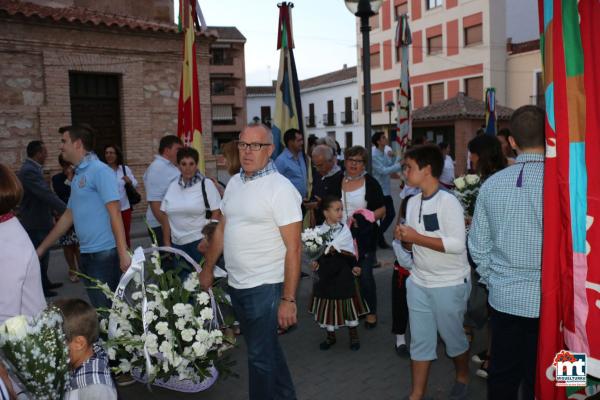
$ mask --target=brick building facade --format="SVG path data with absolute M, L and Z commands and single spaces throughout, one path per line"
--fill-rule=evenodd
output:
M 144 171 L 156 152 L 160 138 L 167 134 L 177 134 L 177 108 L 180 82 L 183 40 L 172 21 L 172 2 L 161 0 L 137 1 L 127 2 L 62 0 L 52 1 L 53 7 L 12 0 L 0 0 L 0 120 L 0 161 L 16 170 L 25 159 L 25 146 L 30 140 L 41 139 L 47 144 L 49 155 L 46 170 L 57 171 L 60 137 L 56 128 L 76 122 L 98 122 L 99 144 L 108 137 L 122 146 L 126 160 L 140 182 Z M 210 29 L 197 36 L 197 58 L 203 133 L 208 175 L 216 175 L 216 166 L 212 150 L 212 129 L 209 66 L 211 44 L 219 37 L 217 31 Z M 143 18 L 106 14 L 105 10 L 135 12 L 136 4 L 144 9 Z M 109 114 L 116 123 L 104 124 L 101 116 Z M 80 7 L 93 5 L 95 9 Z M 106 7 L 114 2 L 115 8 Z

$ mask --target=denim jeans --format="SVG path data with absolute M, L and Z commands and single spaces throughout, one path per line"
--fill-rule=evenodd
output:
M 119 265 L 119 258 L 116 248 L 111 249 L 94 253 L 81 253 L 81 263 L 80 268 L 83 273 L 102 282 L 107 284 L 112 291 L 116 290 L 120 279 L 121 273 Z M 112 303 L 99 289 L 88 288 L 94 284 L 84 278 L 84 283 L 87 289 L 88 296 L 92 305 L 97 308 L 103 307 L 110 308 Z
M 204 258 L 203 254 L 198 251 L 197 247 L 200 241 L 201 240 L 197 240 L 183 245 L 172 244 L 172 247 L 183 251 L 187 254 L 199 264 Z M 172 267 L 180 266 L 182 269 L 179 274 L 179 276 L 183 281 L 187 278 L 190 273 L 194 272 L 194 268 L 190 265 L 185 260 L 181 260 L 180 262 L 176 264 L 174 263 Z
M 45 294 L 49 290 L 48 266 L 49 268 L 49 250 L 40 258 L 40 265 L 42 284 L 43 290 Z M 40 245 L 47 235 L 48 235 L 49 231 L 41 229 L 31 229 L 26 231 L 35 249 Z
M 394 204 L 392 196 L 384 196 L 384 203 L 386 210 L 385 217 L 381 220 L 378 232 L 378 240 L 380 244 L 385 240 L 384 235 L 387 230 L 394 220 L 396 214 L 395 211 Z
M 230 292 L 234 311 L 241 327 L 248 350 L 249 389 L 249 400 L 284 400 L 296 398 L 293 382 L 281 347 L 279 343 L 277 331 L 278 325 L 277 315 L 281 294 L 282 284 L 267 284 L 248 289 L 240 289 L 230 288 Z

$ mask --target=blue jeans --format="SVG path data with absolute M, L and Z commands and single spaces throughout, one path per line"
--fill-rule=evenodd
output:
M 42 284 L 43 289 L 45 294 L 49 289 L 49 280 L 48 276 L 49 258 L 49 250 L 39 259 L 40 265 Z M 49 230 L 39 229 L 26 230 L 26 231 L 34 247 L 37 248 L 42 242 L 48 234 Z
M 249 390 L 249 400 L 279 400 L 296 399 L 294 385 L 283 352 L 279 343 L 277 331 L 278 325 L 277 315 L 281 295 L 282 283 L 278 284 L 267 284 L 248 289 L 240 289 L 230 288 L 230 293 L 235 314 L 239 322 L 248 350 Z
M 197 240 L 183 245 L 172 244 L 172 247 L 183 251 L 199 264 L 204 258 L 203 254 L 198 251 L 197 247 L 200 241 L 201 240 Z M 173 263 L 172 268 L 176 268 L 178 266 L 182 268 L 179 274 L 179 276 L 183 282 L 187 278 L 189 274 L 195 271 L 193 267 L 186 261 L 182 259 L 179 263 Z
M 120 279 L 121 273 L 119 265 L 119 258 L 116 248 L 111 249 L 94 253 L 81 253 L 81 263 L 80 268 L 83 273 L 108 285 L 110 289 L 114 292 L 118 285 Z M 88 296 L 92 305 L 97 308 L 101 307 L 110 308 L 112 303 L 99 289 L 90 288 L 89 286 L 94 285 L 88 280 L 84 278 L 84 283 L 87 289 Z

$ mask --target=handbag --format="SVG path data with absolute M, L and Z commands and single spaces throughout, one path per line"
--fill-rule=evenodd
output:
M 131 183 L 125 182 L 125 188 L 127 196 L 128 199 L 131 206 L 133 206 L 141 202 L 141 196 L 134 186 Z M 127 176 L 125 167 L 126 166 L 122 165 L 123 173 L 124 176 Z
M 208 201 L 205 183 L 206 178 L 202 178 L 201 185 L 202 192 L 205 208 L 205 218 L 210 221 L 212 216 L 212 210 L 211 212 L 209 201 Z

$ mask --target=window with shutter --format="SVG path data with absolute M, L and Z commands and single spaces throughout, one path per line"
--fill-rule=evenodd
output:
M 475 78 L 470 78 L 465 80 L 465 91 L 467 96 L 473 98 L 480 100 L 483 100 L 484 96 L 483 91 L 483 77 L 477 77 Z
M 437 35 L 439 36 L 434 36 L 427 39 L 428 47 L 428 54 L 431 55 L 440 54 L 442 53 L 442 49 L 443 43 L 442 35 Z
M 471 26 L 464 29 L 465 46 L 469 46 L 483 43 L 482 32 L 482 24 L 477 25 Z
M 442 82 L 443 83 L 438 83 L 429 85 L 428 88 L 429 100 L 429 104 L 433 104 L 444 100 L 444 83 Z
M 372 93 L 371 96 L 371 108 L 372 112 L 381 112 L 382 110 L 382 99 L 381 92 L 376 92 L 378 93 Z
M 377 53 L 372 53 L 370 56 L 370 60 L 371 68 L 379 68 L 380 66 L 380 52 L 375 52 Z

